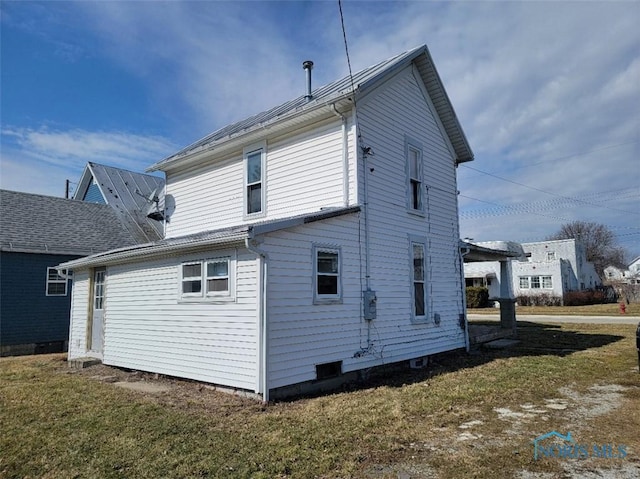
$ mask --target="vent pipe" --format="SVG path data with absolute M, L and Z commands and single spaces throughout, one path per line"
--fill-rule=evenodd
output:
M 305 96 L 305 100 L 309 101 L 313 98 L 312 94 L 311 79 L 311 71 L 313 67 L 313 61 L 308 60 L 303 62 L 303 68 L 306 72 L 307 88 L 307 92 Z

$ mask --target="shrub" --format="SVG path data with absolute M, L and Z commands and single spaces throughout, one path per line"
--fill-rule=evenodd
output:
M 558 306 L 562 305 L 562 297 L 546 293 L 540 293 L 533 295 L 521 295 L 516 298 L 518 306 Z
M 605 292 L 601 290 L 586 290 L 582 291 L 571 291 L 564 294 L 564 306 L 578 306 L 600 304 L 607 302 L 607 296 Z
M 488 288 L 484 287 L 466 287 L 466 300 L 468 308 L 484 308 L 489 306 L 489 293 Z

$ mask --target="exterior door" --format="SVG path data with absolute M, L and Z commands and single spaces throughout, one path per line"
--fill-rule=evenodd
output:
M 90 346 L 88 350 L 102 354 L 103 350 L 104 313 L 105 297 L 105 290 L 106 268 L 94 269 L 93 278 L 92 303 L 91 332 L 90 337 Z

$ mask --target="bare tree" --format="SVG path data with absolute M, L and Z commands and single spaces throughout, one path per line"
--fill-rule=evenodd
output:
M 585 248 L 586 252 L 586 259 L 594 264 L 597 273 L 603 278 L 604 268 L 610 265 L 615 266 L 622 269 L 626 268 L 625 261 L 625 250 L 618 245 L 614 234 L 607 226 L 593 222 L 575 221 L 574 222 L 563 224 L 558 232 L 550 236 L 547 240 L 575 239 L 581 243 Z

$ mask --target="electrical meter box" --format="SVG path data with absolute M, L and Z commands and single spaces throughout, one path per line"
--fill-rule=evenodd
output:
M 363 313 L 364 319 L 370 321 L 376 319 L 377 311 L 376 305 L 377 299 L 375 291 L 370 290 L 363 291 Z

